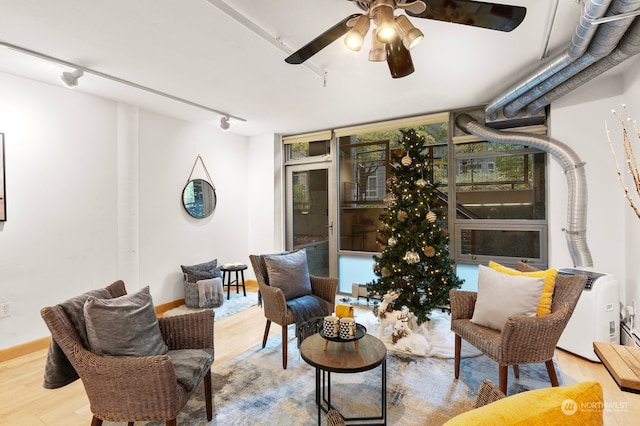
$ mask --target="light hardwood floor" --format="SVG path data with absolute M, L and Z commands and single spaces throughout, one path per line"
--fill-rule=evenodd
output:
M 92 415 L 80 380 L 58 390 L 47 390 L 42 388 L 43 368 L 46 356 L 46 350 L 42 350 L 0 363 L 0 425 L 32 426 L 41 425 L 70 426 L 89 426 Z M 640 416 L 640 395 L 620 391 L 603 366 L 583 359 L 558 349 L 557 358 L 566 385 L 585 380 L 594 380 L 602 383 L 606 404 L 604 415 L 606 425 L 636 425 Z M 215 341 L 216 359 L 214 367 L 223 363 L 261 342 L 265 321 L 260 307 L 255 306 L 233 316 L 215 322 Z M 274 335 L 280 332 L 280 326 L 272 326 L 270 335 Z

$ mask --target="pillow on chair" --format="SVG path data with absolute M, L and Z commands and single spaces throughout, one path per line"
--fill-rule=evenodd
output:
M 123 356 L 147 356 L 164 354 L 168 351 L 168 347 L 163 340 L 148 285 L 138 292 L 111 299 L 99 299 L 93 296 L 89 296 L 84 305 L 84 315 L 87 331 L 87 335 L 90 351 L 98 355 Z
M 195 283 L 200 280 L 209 279 L 223 276 L 217 264 L 217 259 L 207 262 L 194 265 L 181 265 L 181 268 L 186 277 L 187 282 Z
M 505 273 L 513 276 L 544 277 L 545 281 L 541 296 L 537 310 L 537 316 L 544 316 L 551 313 L 551 308 L 553 295 L 557 273 L 557 269 L 551 269 L 532 272 L 523 272 L 510 268 L 504 266 L 491 260 L 489 263 L 489 267 L 499 272 Z
M 520 276 L 512 276 L 495 271 L 483 265 L 479 265 L 478 286 L 477 298 L 471 322 L 483 326 L 497 330 L 501 330 L 509 316 L 535 316 L 545 280 L 544 278 L 539 278 Z
M 306 295 L 312 294 L 312 289 L 309 276 L 306 254 L 305 249 L 294 252 L 280 255 L 265 255 L 264 260 L 270 285 L 281 289 L 284 295 L 286 300 L 289 300 Z

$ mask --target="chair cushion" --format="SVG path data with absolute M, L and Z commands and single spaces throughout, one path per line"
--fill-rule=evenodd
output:
M 523 272 L 510 268 L 504 266 L 491 260 L 489 263 L 489 267 L 499 272 L 505 273 L 513 276 L 544 277 L 545 281 L 541 296 L 537 310 L 537 316 L 544 316 L 550 314 L 553 295 L 557 274 L 557 269 L 552 269 L 529 272 Z
M 164 354 L 169 350 L 164 342 L 161 333 L 148 285 L 138 292 L 111 299 L 100 299 L 92 296 L 88 297 L 84 305 L 84 314 L 87 330 L 87 336 L 90 350 L 94 353 L 100 355 L 125 356 L 146 356 Z
M 211 279 L 216 277 L 221 278 L 222 276 L 221 272 L 217 264 L 217 259 L 208 262 L 192 265 L 181 265 L 181 269 L 186 276 L 186 281 L 189 282 L 195 283 L 199 280 Z
M 475 324 L 498 330 L 501 330 L 509 316 L 535 316 L 541 295 L 545 279 L 521 276 L 512 276 L 495 271 L 483 265 L 479 265 L 478 286 L 477 298 L 471 322 Z
M 306 254 L 305 249 L 291 253 L 276 255 L 264 255 L 265 264 L 270 285 L 281 289 L 287 301 L 299 297 L 313 293 L 309 276 Z
M 166 353 L 171 359 L 175 372 L 177 380 L 188 392 L 192 392 L 209 370 L 214 360 L 213 354 L 209 351 L 197 349 L 182 349 L 180 350 L 171 350 Z
M 561 386 L 527 391 L 510 396 L 461 414 L 446 422 L 444 426 L 489 425 L 520 425 L 524 426 L 545 425 L 602 425 L 604 402 L 602 387 L 598 382 L 588 381 L 569 386 Z

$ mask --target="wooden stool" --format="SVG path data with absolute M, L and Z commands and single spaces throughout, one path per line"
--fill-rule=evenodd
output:
M 235 263 L 233 264 L 225 264 L 220 266 L 220 270 L 222 273 L 222 278 L 223 286 L 227 286 L 227 299 L 231 298 L 230 297 L 230 291 L 231 287 L 235 282 L 236 288 L 236 293 L 239 293 L 239 289 L 240 279 L 242 279 L 243 294 L 246 298 L 246 292 L 244 276 L 244 272 L 247 268 L 247 265 L 243 264 Z M 231 273 L 235 271 L 235 280 L 231 281 Z M 226 282 L 224 281 L 226 276 Z M 240 274 L 240 278 L 239 277 L 239 272 Z

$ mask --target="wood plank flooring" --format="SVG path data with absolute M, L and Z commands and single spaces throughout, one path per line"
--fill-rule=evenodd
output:
M 0 363 L 0 425 L 33 426 L 43 425 L 60 426 L 89 426 L 91 419 L 89 405 L 81 382 L 77 381 L 63 388 L 55 390 L 42 389 L 43 370 L 46 357 L 46 350 L 40 350 L 29 354 Z M 640 416 L 640 395 L 621 391 L 601 364 L 588 361 L 561 350 L 557 350 L 557 360 L 566 385 L 586 380 L 594 380 L 602 383 L 606 405 L 604 415 L 606 425 L 636 425 Z M 256 306 L 216 322 L 215 327 L 216 367 L 261 342 L 265 323 L 261 308 Z M 273 325 L 270 335 L 274 335 L 280 332 L 280 327 Z

